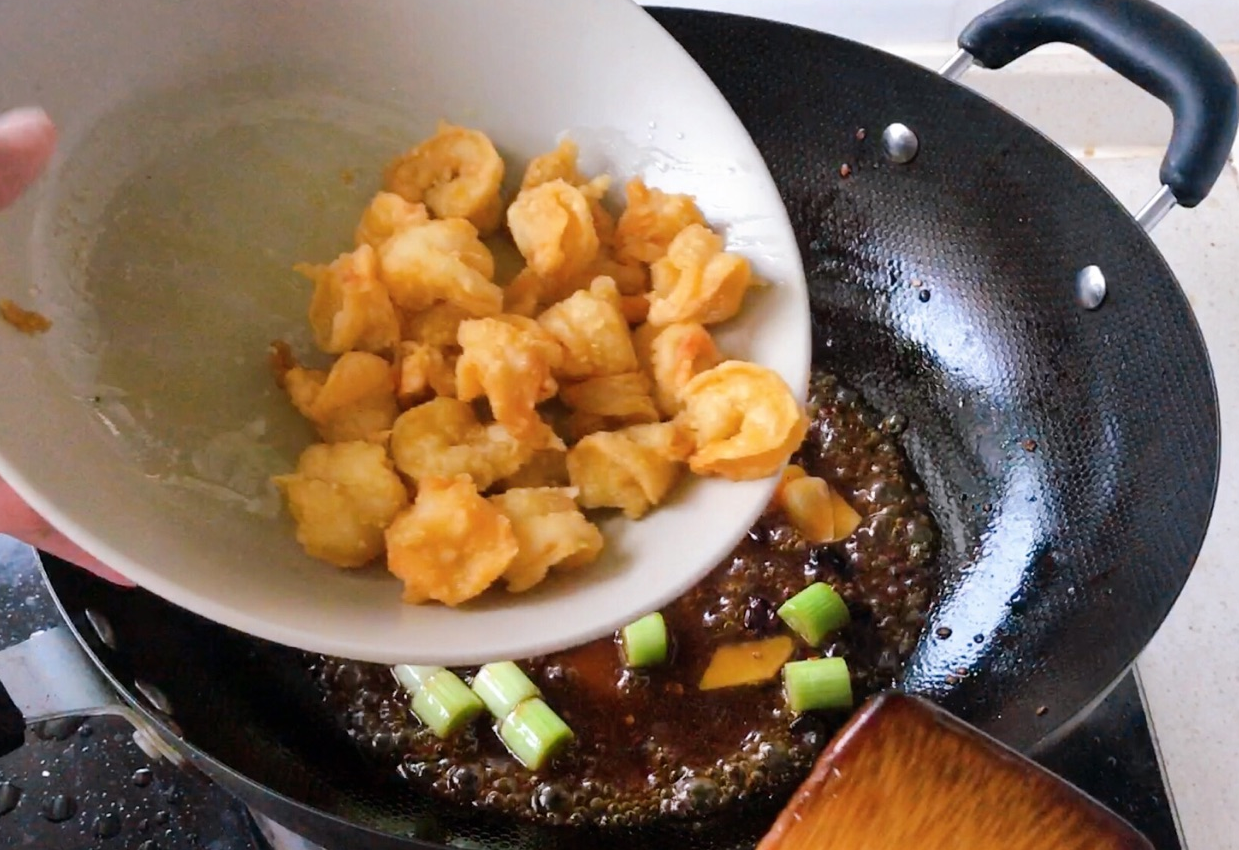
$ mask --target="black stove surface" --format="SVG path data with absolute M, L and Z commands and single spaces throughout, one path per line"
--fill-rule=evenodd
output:
M 60 850 L 191 850 L 261 850 L 265 846 L 245 808 L 200 776 L 149 759 L 132 740 L 132 728 L 117 718 L 95 718 L 82 723 L 28 731 L 26 747 L 0 760 L 0 848 L 56 848 Z M 1129 674 L 1104 702 L 1075 730 L 1039 759 L 1044 765 L 1094 796 L 1141 830 L 1159 850 L 1182 850 L 1171 806 L 1135 679 Z M 41 578 L 33 550 L 0 537 L 0 649 L 21 642 L 33 633 L 62 623 Z

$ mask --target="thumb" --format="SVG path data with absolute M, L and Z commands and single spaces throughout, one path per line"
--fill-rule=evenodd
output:
M 10 487 L 0 480 L 0 534 L 12 536 L 26 543 L 79 566 L 100 577 L 118 584 L 127 585 L 133 584 L 57 532 L 19 497 Z
M 43 171 L 55 148 L 56 138 L 55 126 L 47 114 L 38 108 L 18 108 L 0 114 L 0 209 L 13 203 Z

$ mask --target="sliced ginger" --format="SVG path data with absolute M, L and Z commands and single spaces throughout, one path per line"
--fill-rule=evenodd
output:
M 698 685 L 699 689 L 704 691 L 764 683 L 774 679 L 794 652 L 794 642 L 790 636 L 781 635 L 763 640 L 719 646 L 716 650 Z
M 775 502 L 783 509 L 794 526 L 807 541 L 816 544 L 826 544 L 845 540 L 853 534 L 860 523 L 861 517 L 846 501 L 843 497 L 822 478 L 810 476 L 798 465 L 790 465 L 785 469 L 775 495 Z

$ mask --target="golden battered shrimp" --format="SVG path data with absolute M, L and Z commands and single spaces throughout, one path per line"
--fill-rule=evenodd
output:
M 499 317 L 468 320 L 460 325 L 458 340 L 463 352 L 457 363 L 456 381 L 458 397 L 463 401 L 471 401 L 484 395 L 488 400 L 496 420 L 504 425 L 517 439 L 528 443 L 535 449 L 561 445 L 560 440 L 538 414 L 535 405 L 554 396 L 559 386 L 551 374 L 561 366 L 563 352 L 558 342 L 534 320 L 520 316 L 504 315 Z
M 677 422 L 635 425 L 622 430 L 628 438 L 637 444 L 652 451 L 662 459 L 678 463 L 687 462 L 696 447 L 692 434 Z
M 384 530 L 407 504 L 408 495 L 403 483 L 394 470 L 383 447 L 365 442 L 342 442 L 329 445 L 317 443 L 303 451 L 294 473 L 273 479 L 284 495 L 290 512 L 297 526 L 296 539 L 310 556 L 344 568 L 360 567 L 380 556 L 384 549 Z
M 445 355 L 444 350 L 424 343 L 416 342 L 401 342 L 399 349 L 399 381 L 397 391 L 397 401 L 404 407 L 408 407 L 433 395 L 442 396 L 455 396 L 455 356 Z
M 650 297 L 649 322 L 663 326 L 675 322 L 694 321 L 706 325 L 725 321 L 738 313 L 745 294 L 753 281 L 749 263 L 744 257 L 723 251 L 723 240 L 703 225 L 689 225 L 673 239 L 666 256 L 654 263 L 651 269 L 653 291 Z
M 389 448 L 398 469 L 418 483 L 430 477 L 453 477 L 466 473 L 483 492 L 496 481 L 514 474 L 532 458 L 533 448 L 519 441 L 501 424 L 484 425 L 478 421 L 471 406 L 456 399 L 441 397 L 407 410 L 394 423 Z
M 578 492 L 571 488 L 515 488 L 490 498 L 490 502 L 498 508 L 510 521 L 518 542 L 518 553 L 503 575 L 508 591 L 517 593 L 526 591 L 543 581 L 552 568 L 568 569 L 581 567 L 595 561 L 605 542 L 599 529 L 585 518 L 574 500 Z
M 399 321 L 386 287 L 378 278 L 376 256 L 372 246 L 362 245 L 353 252 L 342 254 L 329 265 L 296 264 L 294 270 L 313 281 L 315 286 L 309 309 L 309 321 L 314 331 L 316 343 L 323 352 L 338 354 L 353 350 L 380 352 L 390 349 L 399 340 Z
M 721 476 L 733 480 L 757 479 L 775 474 L 801 444 L 807 432 L 809 421 L 800 403 L 780 375 L 753 363 L 731 360 L 699 374 L 686 384 L 679 395 L 684 405 L 683 423 L 695 433 L 696 450 L 689 459 L 690 468 L 697 474 Z
M 563 362 L 556 372 L 557 376 L 573 379 L 580 379 L 635 371 L 638 367 L 628 323 L 621 311 L 620 296 L 614 280 L 601 276 L 593 281 L 588 290 L 582 290 L 546 309 L 537 319 L 539 325 L 564 347 Z
M 504 163 L 490 139 L 482 132 L 440 121 L 436 134 L 409 151 L 389 165 L 384 175 L 384 188 L 414 203 L 425 202 L 435 216 L 442 219 L 457 218 L 468 219 L 484 236 L 494 232 L 502 221 L 500 189 L 504 175 Z
M 598 255 L 600 244 L 589 201 L 580 189 L 562 180 L 554 180 L 520 192 L 508 210 L 508 225 L 518 249 L 528 265 L 538 276 L 567 278 L 586 270 Z
M 580 148 L 571 140 L 565 137 L 553 151 L 533 158 L 529 163 L 524 174 L 520 188 L 522 190 L 531 189 L 554 180 L 561 180 L 573 186 L 580 186 L 585 180 L 578 170 L 577 161 Z
M 564 385 L 560 391 L 560 398 L 573 412 L 568 421 L 569 432 L 576 438 L 604 428 L 610 428 L 659 422 L 659 413 L 651 396 L 652 382 L 643 372 L 634 372 L 596 377 L 577 383 Z
M 537 289 L 538 305 L 544 308 L 570 297 L 577 292 L 588 289 L 593 281 L 600 277 L 608 277 L 614 280 L 621 296 L 638 297 L 644 301 L 649 287 L 649 275 L 644 267 L 619 264 L 602 250 L 595 261 L 580 273 L 565 277 L 542 278 L 526 267 L 512 283 L 519 281 L 530 291 Z M 625 316 L 634 311 L 633 307 L 624 307 Z M 648 303 L 640 308 L 641 312 L 648 311 Z
M 649 189 L 640 178 L 634 178 L 625 185 L 626 206 L 616 226 L 615 238 L 616 256 L 619 261 L 652 264 L 665 257 L 672 240 L 689 225 L 705 225 L 705 220 L 692 197 L 682 194 L 669 194 L 657 189 Z
M 375 251 L 394 234 L 406 228 L 427 223 L 431 219 L 424 204 L 410 202 L 395 193 L 380 191 L 375 196 L 364 212 L 355 233 L 356 246 L 368 245 Z
M 511 522 L 500 509 L 479 494 L 471 479 L 465 474 L 451 478 L 431 477 L 422 482 L 414 504 L 399 514 L 386 532 L 388 570 L 405 583 L 403 600 L 411 605 L 435 599 L 452 608 L 480 595 L 503 575 L 518 556 L 519 544 Z
M 495 315 L 502 310 L 503 290 L 492 281 L 494 274 L 494 260 L 486 246 L 479 240 L 477 229 L 463 218 L 431 222 L 403 230 L 385 242 L 379 252 L 379 271 L 381 279 L 387 284 L 392 299 L 401 309 L 412 312 L 423 311 L 439 301 L 449 302 L 474 316 Z
M 504 289 L 504 313 L 532 318 L 537 315 L 540 299 L 545 288 L 545 282 L 529 268 L 525 266 Z
M 689 381 L 697 375 L 720 364 L 724 359 L 707 329 L 699 323 L 683 322 L 661 327 L 649 324 L 643 325 L 634 334 L 638 359 L 654 380 L 654 398 L 660 411 L 669 418 L 676 415 L 684 408 L 679 395 Z
M 683 464 L 676 454 L 684 454 L 685 442 L 673 423 L 634 426 L 616 431 L 603 431 L 586 436 L 568 452 L 567 465 L 572 486 L 579 489 L 578 503 L 585 508 L 621 508 L 629 519 L 638 519 L 663 500 L 684 473 Z
M 526 488 L 565 487 L 569 482 L 566 461 L 566 449 L 546 449 L 533 452 L 532 457 L 513 474 L 503 479 L 500 483 L 505 489 Z
M 277 381 L 301 414 L 313 423 L 324 442 L 331 443 L 367 440 L 390 428 L 399 410 L 396 404 L 396 377 L 390 363 L 381 357 L 363 352 L 348 352 L 337 360 L 329 373 L 297 366 L 286 346 L 282 346 L 287 361 L 282 375 L 277 373 Z
M 403 340 L 422 343 L 440 349 L 455 349 L 457 345 L 457 336 L 460 323 L 473 316 L 462 308 L 450 302 L 440 302 L 425 310 L 416 312 L 401 312 L 401 334 Z

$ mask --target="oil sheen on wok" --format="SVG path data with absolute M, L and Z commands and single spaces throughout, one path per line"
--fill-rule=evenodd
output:
M 547 823 L 633 825 L 661 817 L 698 818 L 752 797 L 782 790 L 799 780 L 844 717 L 842 712 L 796 715 L 787 708 L 779 677 L 758 685 L 700 692 L 697 683 L 717 646 L 786 632 L 775 611 L 779 604 L 815 580 L 830 583 L 848 603 L 852 622 L 815 650 L 797 641 L 795 659 L 821 654 L 848 659 L 856 701 L 893 683 L 921 634 L 939 582 L 935 565 L 937 531 L 922 488 L 897 443 L 899 417 L 881 420 L 832 376 L 818 373 L 813 378 L 808 401 L 813 424 L 795 462 L 836 486 L 863 517 L 860 527 L 843 543 L 820 547 L 806 543 L 778 508 L 767 511 L 725 561 L 691 591 L 662 611 L 674 647 L 666 665 L 628 670 L 614 641 L 606 639 L 520 664 L 575 733 L 575 742 L 539 773 L 530 773 L 508 753 L 484 717 L 447 740 L 439 740 L 409 712 L 409 699 L 385 667 L 323 657 L 313 668 L 332 714 L 379 770 L 391 771 L 417 788 L 450 801 Z M 458 670 L 467 679 L 474 670 Z

